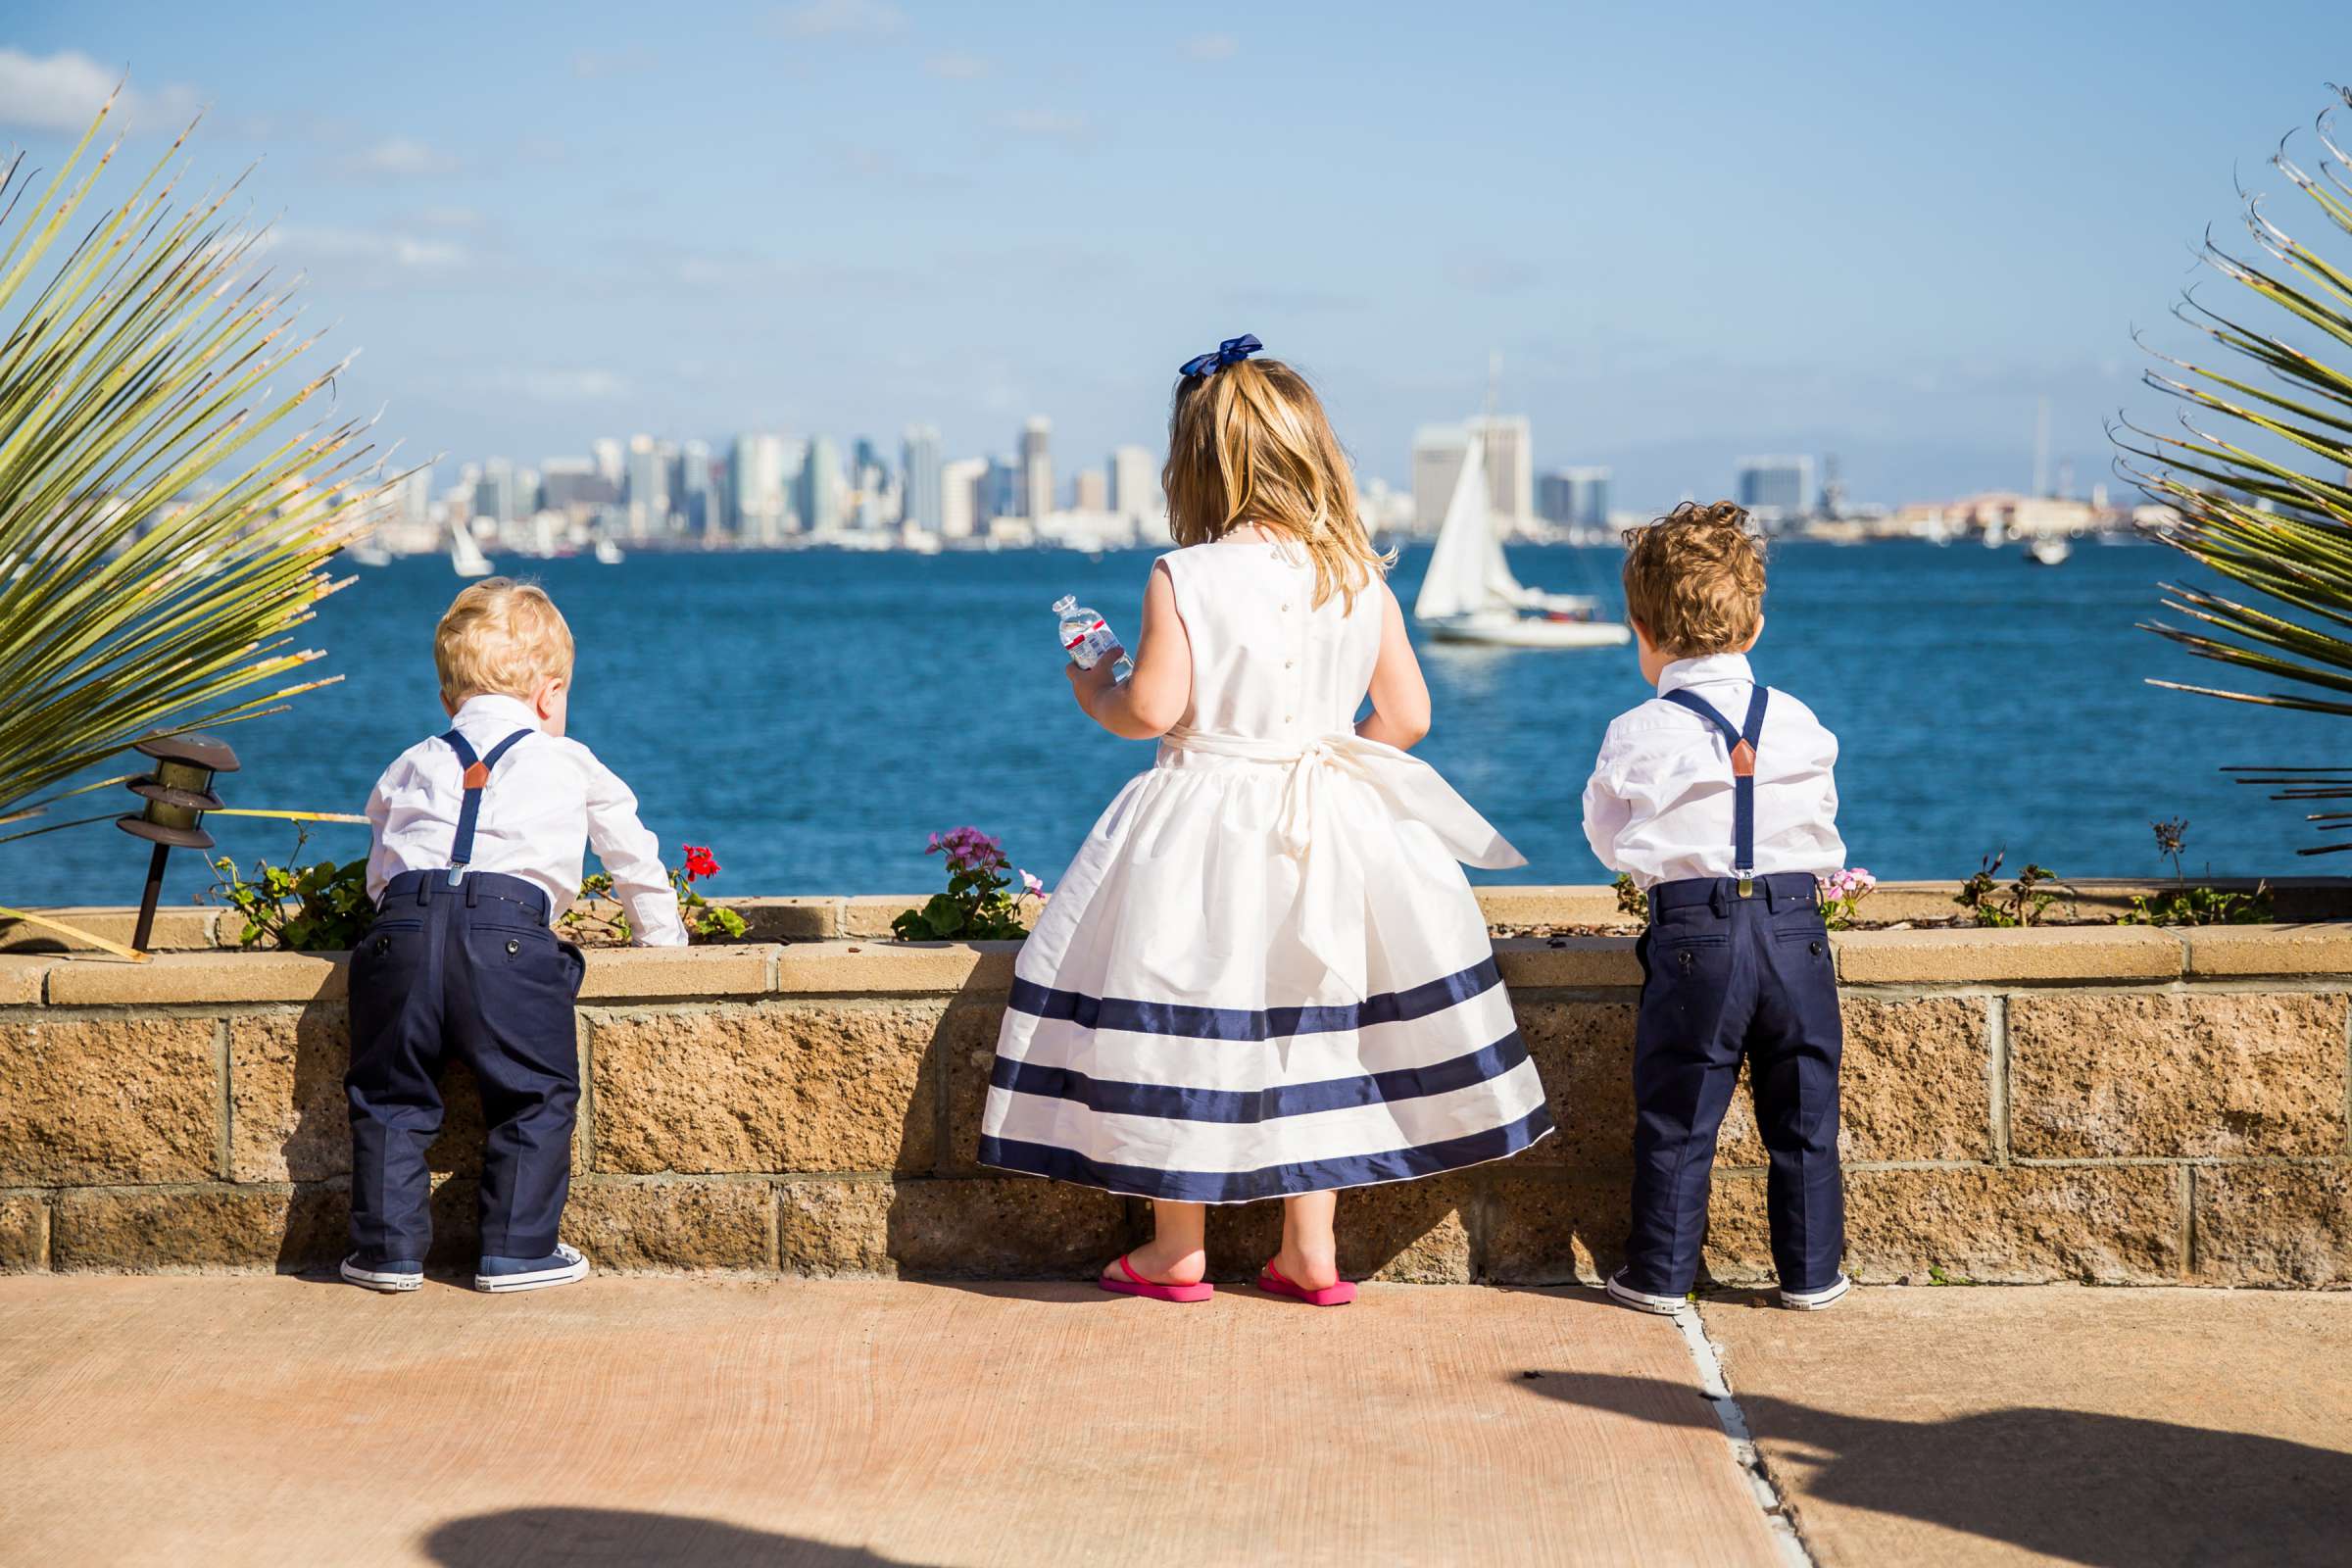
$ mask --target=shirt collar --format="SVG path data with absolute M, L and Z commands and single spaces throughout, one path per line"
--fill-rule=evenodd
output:
M 1663 697 L 1674 690 L 1690 687 L 1736 682 L 1753 684 L 1754 679 L 1749 662 L 1743 654 L 1727 653 L 1673 661 L 1661 670 L 1657 684 L 1658 696 Z
M 469 721 L 487 724 L 495 722 L 513 726 L 518 725 L 536 731 L 540 729 L 540 720 L 531 706 L 517 699 L 504 694 L 486 693 L 467 698 L 453 717 L 453 722 L 462 728 Z

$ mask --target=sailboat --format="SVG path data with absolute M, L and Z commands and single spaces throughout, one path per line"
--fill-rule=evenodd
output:
M 360 539 L 347 548 L 347 553 L 355 564 L 371 567 L 378 567 L 391 564 L 392 557 L 385 547 L 370 535 Z
M 599 537 L 594 547 L 594 558 L 599 564 L 608 565 L 620 564 L 625 557 L 618 544 L 609 537 Z
M 1483 435 L 1472 435 L 1414 607 L 1414 615 L 1440 641 L 1522 648 L 1592 648 L 1621 646 L 1630 641 L 1631 630 L 1619 621 L 1598 619 L 1599 603 L 1592 597 L 1549 593 L 1520 585 L 1510 569 L 1491 518 Z
M 453 524 L 450 556 L 453 568 L 461 578 L 478 578 L 492 574 L 494 567 L 466 524 Z

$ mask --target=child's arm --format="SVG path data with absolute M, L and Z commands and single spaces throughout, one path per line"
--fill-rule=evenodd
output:
M 639 946 L 685 946 L 688 938 L 679 913 L 677 898 L 660 855 L 658 838 L 639 820 L 636 798 L 626 784 L 583 748 L 577 748 L 587 776 L 587 815 L 590 843 L 612 881 L 614 896 L 623 906 Z
M 1104 655 L 1092 669 L 1081 669 L 1072 662 L 1066 671 L 1081 708 L 1108 732 L 1125 739 L 1155 739 L 1180 722 L 1191 703 L 1191 657 L 1189 637 L 1177 607 L 1172 579 L 1163 563 L 1155 566 L 1150 578 L 1132 675 L 1123 683 L 1114 679 L 1115 656 Z
M 1613 726 L 1604 741 L 1583 795 L 1584 826 L 1590 848 L 1607 870 L 1621 870 L 1615 859 L 1617 839 L 1631 820 L 1634 806 L 1615 791 L 1612 756 L 1615 735 Z
M 1427 735 L 1431 724 L 1431 703 L 1426 682 L 1411 646 L 1400 606 L 1385 582 L 1378 584 L 1383 604 L 1382 642 L 1368 691 L 1374 710 L 1354 727 L 1359 737 L 1407 751 Z

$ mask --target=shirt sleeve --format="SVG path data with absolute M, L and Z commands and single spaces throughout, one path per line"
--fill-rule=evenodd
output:
M 636 797 L 626 784 L 583 747 L 577 749 L 587 779 L 587 814 L 590 843 L 613 883 L 614 894 L 625 908 L 639 946 L 686 946 L 687 938 L 676 896 L 660 854 L 659 839 L 639 820 Z
M 1621 870 L 1615 859 L 1617 839 L 1631 819 L 1632 805 L 1616 792 L 1615 760 L 1621 744 L 1614 724 L 1605 735 L 1593 771 L 1583 794 L 1584 825 L 1589 847 L 1606 869 Z

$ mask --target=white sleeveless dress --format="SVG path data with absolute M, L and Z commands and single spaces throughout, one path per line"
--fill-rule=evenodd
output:
M 1499 869 L 1525 860 L 1424 762 L 1352 734 L 1379 653 L 1385 587 L 1314 606 L 1312 567 L 1279 546 L 1252 539 L 1191 547 L 1163 558 L 1192 647 L 1192 706 L 1150 770 L 1126 785 L 1088 835 L 1021 951 L 994 1065 L 978 1156 L 984 1164 L 1143 1197 L 1230 1203 L 1417 1177 L 1511 1155 L 1551 1131 L 1542 1084 L 1517 1030 L 1481 912 L 1457 861 Z

